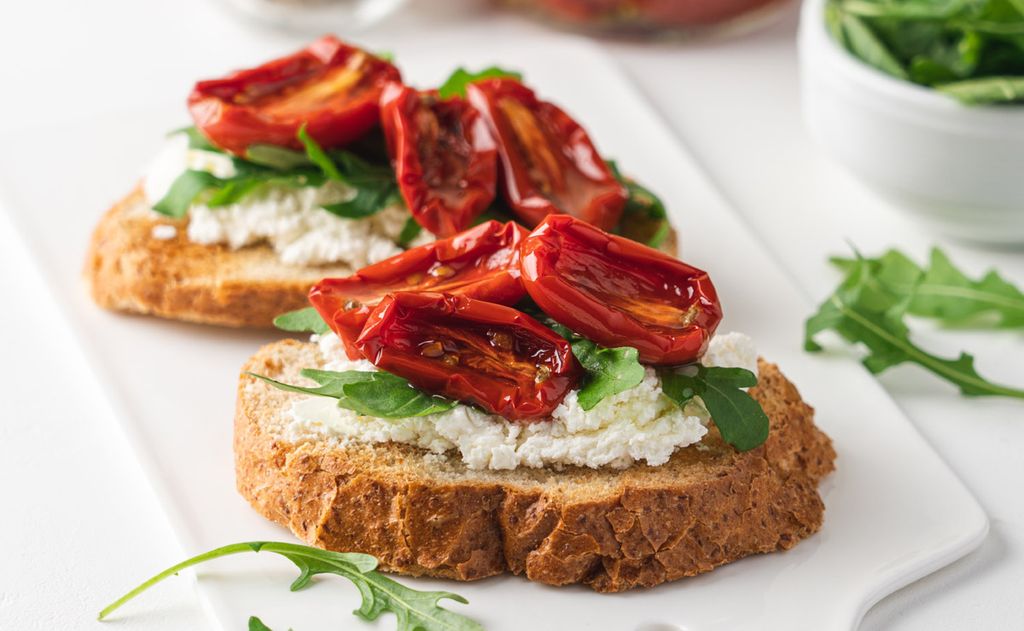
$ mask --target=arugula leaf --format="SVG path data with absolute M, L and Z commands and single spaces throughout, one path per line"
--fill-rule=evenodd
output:
M 411 386 L 407 380 L 386 372 L 373 372 L 374 378 L 369 380 L 347 383 L 342 386 L 343 395 L 339 400 L 339 405 L 363 415 L 384 418 L 403 418 L 423 416 L 442 412 L 452 409 L 458 402 L 428 394 Z
M 350 219 L 358 219 L 371 216 L 387 207 L 391 198 L 391 190 L 379 189 L 374 190 L 361 188 L 356 190 L 356 194 L 348 200 L 331 204 L 324 204 L 320 208 L 340 217 Z
M 222 186 L 214 192 L 206 202 L 206 205 L 211 208 L 225 206 L 235 203 L 243 197 L 251 192 L 263 183 L 260 180 L 253 178 L 226 181 L 222 181 Z
M 297 132 L 297 137 L 304 146 L 308 160 L 320 168 L 324 175 L 329 179 L 343 182 L 346 180 L 339 171 L 334 162 L 322 148 L 308 133 L 304 123 Z
M 654 193 L 631 178 L 623 175 L 615 161 L 609 159 L 606 163 L 616 178 L 627 190 L 628 197 L 617 232 L 625 236 L 654 248 L 661 247 L 671 230 L 665 205 Z
M 757 384 L 757 377 L 751 372 L 742 368 L 708 367 L 698 364 L 678 369 L 663 369 L 659 371 L 664 394 L 677 403 L 682 408 L 695 397 L 700 398 L 725 441 L 740 451 L 747 451 L 763 444 L 769 434 L 769 420 L 759 403 L 744 390 Z
M 328 179 L 340 182 L 355 190 L 351 198 L 341 202 L 322 206 L 325 210 L 341 217 L 355 219 L 367 217 L 401 202 L 393 171 L 390 166 L 371 163 L 346 150 L 324 151 L 302 126 L 297 136 L 306 149 L 305 153 L 271 145 L 254 145 L 249 147 L 245 159 L 231 156 L 236 174 L 228 178 L 219 178 L 205 171 L 187 171 L 176 179 L 167 195 L 154 206 L 154 210 L 173 217 L 183 217 L 202 192 L 213 191 L 204 203 L 212 208 L 233 204 L 265 185 L 278 185 L 291 187 L 320 186 Z M 209 144 L 198 130 L 193 127 L 179 131 L 188 135 L 191 147 L 219 153 L 223 152 Z
M 324 179 L 318 172 L 312 169 L 310 163 L 303 157 L 305 164 L 298 164 L 281 171 L 285 159 L 281 153 L 274 162 L 278 169 L 256 162 L 230 156 L 236 172 L 232 177 L 220 178 L 206 171 L 189 170 L 181 174 L 172 185 L 167 195 L 154 206 L 154 210 L 170 216 L 180 217 L 185 215 L 198 196 L 208 190 L 213 192 L 205 202 L 211 208 L 233 204 L 264 184 L 277 184 L 296 187 L 321 185 Z M 196 128 L 191 127 L 176 131 L 188 135 L 190 148 L 223 154 L 225 153 L 210 144 Z M 255 149 L 255 157 L 270 162 L 267 152 L 286 152 L 290 154 L 301 155 L 286 149 L 263 145 Z
M 969 105 L 1006 102 L 1024 101 L 1024 77 L 991 77 L 975 79 L 937 85 L 936 89 L 955 98 L 961 102 Z
M 204 134 L 196 126 L 191 126 L 173 131 L 172 134 L 181 133 L 185 134 L 188 139 L 188 147 L 191 149 L 196 149 L 217 152 L 221 152 L 221 150 L 214 146 Z
M 584 410 L 591 410 L 603 399 L 634 387 L 642 381 L 645 373 L 644 368 L 638 361 L 638 351 L 631 347 L 605 348 L 579 335 L 545 314 L 531 299 L 527 298 L 516 305 L 516 308 L 534 318 L 570 342 L 573 353 L 586 372 L 578 394 L 578 401 Z
M 345 201 L 323 205 L 322 208 L 340 217 L 351 219 L 358 219 L 368 217 L 398 202 L 398 190 L 394 175 L 390 167 L 372 165 L 352 153 L 340 150 L 329 153 L 322 149 L 308 133 L 304 124 L 298 132 L 298 137 L 305 147 L 308 159 L 319 167 L 327 178 L 341 182 L 355 189 L 355 195 Z
M 416 221 L 414 217 L 410 216 L 404 224 L 396 241 L 399 246 L 403 248 L 408 248 L 415 239 L 419 236 L 422 231 L 422 226 Z
M 908 19 L 912 18 L 938 20 L 952 17 L 961 11 L 966 4 L 964 0 L 944 0 L 881 2 L 874 0 L 845 0 L 842 4 L 843 10 L 862 17 L 883 17 L 892 19 L 901 18 Z
M 926 352 L 913 343 L 903 318 L 913 297 L 893 292 L 879 281 L 874 273 L 877 264 L 859 257 L 850 268 L 846 278 L 836 290 L 805 323 L 805 350 L 812 352 L 822 351 L 822 347 L 814 339 L 822 331 L 833 330 L 848 342 L 864 346 L 868 352 L 862 363 L 873 373 L 877 374 L 892 366 L 904 363 L 915 363 L 958 387 L 962 394 L 970 396 L 1001 396 L 1024 398 L 1024 390 L 995 384 L 981 377 L 974 367 L 974 358 L 965 352 L 955 359 L 941 358 Z
M 251 376 L 264 381 L 281 390 L 289 392 L 334 398 L 340 398 L 345 396 L 343 386 L 351 380 L 365 378 L 361 375 L 367 375 L 376 374 L 371 372 L 347 371 L 347 373 L 338 373 L 339 377 L 335 379 L 316 380 L 321 385 L 314 387 L 298 386 L 281 382 L 265 376 L 250 372 L 245 373 Z M 349 373 L 355 373 L 350 376 L 341 377 Z
M 275 145 L 255 144 L 249 146 L 246 152 L 246 161 L 277 170 L 285 171 L 302 166 L 308 166 L 312 164 L 311 160 L 303 153 Z
M 307 307 L 282 314 L 273 319 L 273 323 L 275 327 L 281 330 L 292 332 L 308 332 L 323 335 L 330 331 L 329 327 L 314 307 Z
M 842 45 L 846 46 L 846 40 L 842 25 L 842 19 L 843 13 L 838 4 L 834 2 L 827 2 L 824 8 L 824 16 L 826 28 L 836 42 Z
M 633 388 L 641 383 L 646 372 L 639 362 L 637 349 L 630 347 L 608 348 L 601 347 L 590 341 L 582 338 L 578 338 L 571 343 L 573 353 L 587 372 L 587 376 L 578 392 L 578 402 L 583 410 L 591 410 L 603 399 Z
M 982 313 L 993 312 L 999 316 L 1001 325 L 1007 327 L 1024 327 L 1024 292 L 1002 278 L 994 269 L 977 281 L 972 280 L 959 270 L 941 250 L 934 248 L 931 253 L 930 264 L 916 288 L 908 311 L 914 315 L 937 318 L 953 322 L 962 321 Z
M 248 623 L 248 631 L 273 631 L 263 623 L 258 617 L 254 616 L 250 616 Z
M 346 371 L 340 372 L 305 369 L 300 374 L 317 382 L 317 387 L 298 386 L 281 382 L 262 375 L 245 373 L 267 382 L 279 389 L 286 391 L 338 399 L 338 406 L 363 415 L 389 419 L 416 417 L 444 412 L 454 407 L 457 402 L 426 393 L 412 386 L 407 380 L 383 371 Z
M 222 180 L 208 172 L 193 170 L 186 170 L 174 180 L 167 194 L 153 206 L 153 210 L 170 217 L 179 218 L 186 216 L 189 207 L 195 198 L 201 193 L 211 188 L 222 184 Z
M 482 631 L 483 627 L 472 619 L 439 606 L 441 600 L 448 599 L 465 604 L 467 600 L 459 595 L 445 591 L 420 591 L 409 588 L 377 572 L 377 560 L 369 555 L 358 553 L 339 553 L 302 545 L 280 542 L 256 541 L 227 545 L 190 558 L 155 575 L 106 607 L 99 614 L 98 619 L 102 620 L 125 603 L 157 583 L 188 568 L 213 559 L 241 553 L 266 551 L 280 555 L 288 559 L 298 567 L 300 574 L 290 586 L 291 592 L 306 588 L 315 575 L 334 574 L 350 580 L 358 589 L 361 597 L 361 606 L 352 613 L 366 620 L 376 620 L 382 613 L 389 612 L 395 614 L 397 631 Z M 256 627 L 250 617 L 250 629 L 267 629 L 257 618 Z
M 394 173 L 390 166 L 373 164 L 351 152 L 343 150 L 335 150 L 330 153 L 331 158 L 342 168 L 344 181 L 350 185 L 359 188 L 384 188 L 389 187 L 394 191 L 398 191 Z
M 846 38 L 845 40 L 853 53 L 866 63 L 892 76 L 903 79 L 909 78 L 906 71 L 902 65 L 892 54 L 886 46 L 860 18 L 851 14 L 846 14 L 841 17 L 842 28 Z
M 923 269 L 908 257 L 897 250 L 889 250 L 877 259 L 866 259 L 872 278 L 872 282 L 876 282 L 889 293 L 907 301 L 906 310 L 909 315 L 936 319 L 946 325 L 962 325 L 968 322 L 976 326 L 985 324 L 989 320 L 981 320 L 980 316 L 996 316 L 991 320 L 995 325 L 1007 328 L 1024 327 L 1024 292 L 1001 277 L 995 270 L 991 270 L 978 280 L 973 280 L 956 267 L 943 251 L 933 247 L 927 269 Z M 832 263 L 849 274 L 859 263 L 857 259 L 831 258 Z
M 454 96 L 465 96 L 467 85 L 476 81 L 491 78 L 511 78 L 522 81 L 522 73 L 504 69 L 497 66 L 492 66 L 476 72 L 471 72 L 461 67 L 457 68 L 438 89 L 438 95 L 442 98 L 448 98 Z
M 635 387 L 643 380 L 645 373 L 644 367 L 638 362 L 638 351 L 631 347 L 605 348 L 583 337 L 543 313 L 537 305 L 527 298 L 517 305 L 518 309 L 530 315 L 570 342 L 573 353 L 587 373 L 578 392 L 578 401 L 582 409 L 587 410 L 593 409 L 603 399 Z

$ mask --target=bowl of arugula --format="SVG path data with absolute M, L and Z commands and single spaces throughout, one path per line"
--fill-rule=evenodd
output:
M 799 38 L 804 117 L 811 133 L 827 153 L 878 192 L 942 232 L 970 240 L 1009 244 L 1024 244 L 1024 0 L 807 0 L 803 8 Z

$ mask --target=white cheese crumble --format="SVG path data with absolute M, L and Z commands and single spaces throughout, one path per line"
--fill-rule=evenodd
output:
M 677 449 L 699 442 L 707 432 L 708 417 L 701 405 L 688 405 L 684 411 L 664 395 L 654 369 L 647 368 L 643 381 L 634 388 L 605 399 L 586 412 L 578 404 L 578 391 L 570 392 L 548 420 L 527 424 L 513 423 L 470 406 L 458 405 L 446 412 L 427 416 L 393 420 L 364 416 L 337 406 L 332 398 L 309 396 L 297 400 L 284 412 L 287 423 L 285 438 L 295 443 L 327 439 L 344 444 L 350 442 L 376 443 L 391 442 L 408 443 L 437 454 L 457 451 L 469 469 L 513 469 L 517 467 L 576 466 L 624 468 L 639 460 L 653 466 L 664 464 Z M 711 342 L 704 364 L 756 368 L 756 352 L 750 338 L 738 332 L 717 336 Z M 324 367 L 328 370 L 376 370 L 367 360 L 350 361 L 346 359 L 337 336 L 330 334 L 317 337 L 323 355 L 336 358 Z
M 700 362 L 706 366 L 735 367 L 747 369 L 758 376 L 757 353 L 756 346 L 751 338 L 745 334 L 737 332 L 714 335 L 705 353 Z
M 268 243 L 285 264 L 304 265 L 343 263 L 358 268 L 380 261 L 403 251 L 395 242 L 410 214 L 399 203 L 367 218 L 353 219 L 342 218 L 322 209 L 320 205 L 345 201 L 355 195 L 355 191 L 338 182 L 328 182 L 321 186 L 294 187 L 267 184 L 240 199 L 237 203 L 215 208 L 196 202 L 189 209 L 188 237 L 191 241 L 207 245 L 223 243 L 234 249 L 262 242 Z M 236 174 L 230 157 L 219 153 L 189 148 L 185 134 L 173 134 L 144 177 L 143 186 L 147 202 L 152 206 L 166 195 L 175 179 L 186 170 L 205 170 L 223 179 Z M 430 242 L 434 237 L 423 230 L 412 245 Z
M 152 227 L 151 232 L 151 238 L 158 240 L 169 240 L 174 239 L 177 235 L 177 229 L 175 226 L 167 224 L 157 224 Z

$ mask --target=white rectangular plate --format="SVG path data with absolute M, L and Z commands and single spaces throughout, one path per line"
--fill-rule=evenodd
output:
M 448 605 L 477 619 L 488 629 L 634 629 L 647 631 L 765 629 L 845 630 L 855 628 L 864 612 L 881 597 L 972 550 L 987 533 L 987 517 L 951 471 L 924 442 L 878 384 L 861 367 L 849 361 L 808 356 L 801 349 L 801 324 L 812 308 L 763 247 L 728 208 L 698 166 L 616 68 L 595 49 L 576 43 L 525 50 L 467 50 L 449 42 L 432 48 L 397 48 L 406 80 L 435 86 L 458 62 L 475 68 L 497 63 L 522 70 L 531 84 L 583 121 L 603 152 L 664 197 L 680 235 L 683 259 L 711 272 L 727 314 L 721 331 L 741 330 L 755 337 L 762 355 L 779 364 L 817 411 L 817 423 L 836 441 L 838 470 L 822 485 L 827 511 L 823 530 L 791 551 L 748 558 L 699 577 L 620 595 L 598 595 L 584 588 L 551 588 L 516 577 L 500 577 L 469 584 L 405 578 L 414 587 L 448 589 L 468 597 L 470 605 Z M 238 367 L 273 333 L 236 331 L 105 313 L 90 303 L 79 277 L 87 240 L 99 213 L 129 189 L 167 130 L 187 120 L 182 106 L 166 105 L 23 132 L 2 140 L 0 199 L 21 230 L 100 378 L 185 548 L 192 553 L 244 539 L 291 539 L 290 534 L 258 517 L 235 492 L 231 450 L 231 424 Z M 304 631 L 363 627 L 349 613 L 357 604 L 357 593 L 339 578 L 292 595 L 286 588 L 295 573 L 287 561 L 262 555 L 228 560 L 199 571 L 198 588 L 216 620 L 226 629 L 240 629 L 249 615 L 258 615 L 274 629 Z M 388 614 L 376 627 L 393 628 Z

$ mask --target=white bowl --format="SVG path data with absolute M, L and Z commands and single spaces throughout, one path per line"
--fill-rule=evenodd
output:
M 941 231 L 965 239 L 1008 244 L 1024 243 L 1024 105 L 992 106 L 965 106 L 939 92 L 888 76 L 862 62 L 836 43 L 827 31 L 824 19 L 825 0 L 805 0 L 801 16 L 799 47 L 804 117 L 810 132 L 827 153 L 882 194 Z

